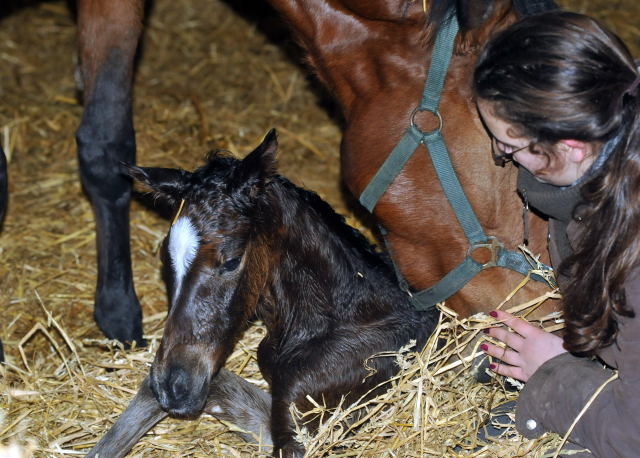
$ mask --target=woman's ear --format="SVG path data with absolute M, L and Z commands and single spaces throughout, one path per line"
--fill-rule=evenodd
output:
M 558 141 L 558 151 L 564 155 L 565 160 L 578 164 L 583 162 L 593 152 L 591 143 L 570 139 Z

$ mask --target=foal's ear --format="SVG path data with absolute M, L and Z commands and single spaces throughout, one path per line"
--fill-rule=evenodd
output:
M 183 194 L 183 190 L 190 174 L 184 170 L 167 168 L 156 168 L 132 166 L 124 164 L 126 171 L 133 179 L 145 185 L 160 196 L 168 200 L 173 201 L 181 199 Z
M 252 178 L 256 178 L 260 181 L 264 181 L 276 173 L 277 134 L 275 129 L 271 129 L 265 136 L 261 144 L 253 151 L 242 160 L 241 168 L 242 181 L 247 182 Z

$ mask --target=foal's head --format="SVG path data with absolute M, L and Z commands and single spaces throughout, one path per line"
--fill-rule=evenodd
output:
M 171 306 L 162 339 L 151 372 L 151 387 L 163 409 L 176 416 L 193 416 L 201 411 L 207 398 L 209 383 L 226 359 L 255 308 L 266 281 L 270 256 L 266 251 L 270 215 L 262 210 L 265 197 L 261 192 L 275 172 L 276 134 L 272 129 L 259 147 L 242 160 L 216 154 L 209 158 L 208 164 L 192 173 L 175 169 L 130 167 L 131 176 L 154 190 L 158 197 L 177 209 L 177 214 L 162 247 Z

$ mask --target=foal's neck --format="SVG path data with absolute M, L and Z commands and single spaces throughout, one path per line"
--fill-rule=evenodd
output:
M 298 188 L 283 178 L 280 184 L 272 189 L 274 199 L 281 207 L 270 212 L 281 215 L 280 227 L 275 228 L 276 239 L 273 244 L 278 247 L 278 260 L 271 268 L 269 285 L 270 297 L 265 303 L 272 311 L 264 312 L 279 314 L 289 320 L 301 315 L 312 321 L 318 321 L 334 315 L 355 317 L 365 308 L 369 311 L 387 309 L 406 300 L 406 294 L 401 291 L 391 267 L 373 247 L 362 234 L 346 224 L 343 217 L 339 215 L 315 193 Z

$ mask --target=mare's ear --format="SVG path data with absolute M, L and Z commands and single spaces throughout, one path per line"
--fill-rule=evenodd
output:
M 158 196 L 167 200 L 171 204 L 183 198 L 184 189 L 190 175 L 190 173 L 180 169 L 141 167 L 128 165 L 124 164 L 127 173 L 135 180 L 143 184 L 151 190 L 158 194 Z
M 253 151 L 243 159 L 238 171 L 239 175 L 236 177 L 240 183 L 255 183 L 254 180 L 263 183 L 276 173 L 277 134 L 275 129 L 271 129 L 265 136 L 261 144 Z
M 494 10 L 494 4 L 495 0 L 457 0 L 457 11 L 459 23 L 462 30 L 472 30 L 478 28 L 490 17 Z

